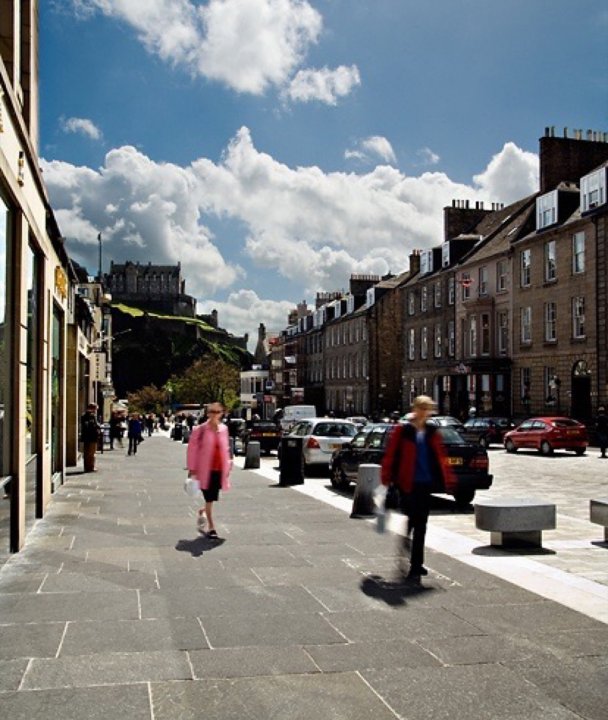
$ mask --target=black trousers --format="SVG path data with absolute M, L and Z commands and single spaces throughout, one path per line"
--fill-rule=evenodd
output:
M 424 547 L 427 524 L 430 511 L 430 506 L 431 490 L 430 486 L 420 485 L 415 485 L 413 491 L 407 495 L 407 536 L 412 535 L 410 561 L 412 570 L 419 570 L 424 564 Z
M 131 436 L 127 439 L 129 439 L 128 452 L 129 455 L 138 453 L 137 452 L 137 446 L 139 441 L 139 437 L 131 437 Z

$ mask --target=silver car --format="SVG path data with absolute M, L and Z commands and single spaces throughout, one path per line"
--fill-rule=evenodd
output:
M 302 437 L 302 459 L 304 472 L 313 465 L 323 465 L 328 468 L 334 451 L 340 448 L 345 444 L 350 442 L 357 432 L 357 428 L 353 421 L 328 418 L 309 418 L 301 420 L 291 429 L 289 436 Z

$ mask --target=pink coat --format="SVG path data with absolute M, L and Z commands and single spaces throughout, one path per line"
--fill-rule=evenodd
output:
M 208 489 L 210 480 L 211 467 L 215 450 L 216 439 L 219 439 L 222 462 L 221 489 L 226 490 L 230 488 L 229 476 L 232 465 L 229 448 L 229 435 L 227 427 L 223 424 L 219 425 L 217 435 L 209 426 L 209 422 L 195 427 L 191 434 L 187 448 L 187 467 L 189 471 L 198 481 L 201 489 Z

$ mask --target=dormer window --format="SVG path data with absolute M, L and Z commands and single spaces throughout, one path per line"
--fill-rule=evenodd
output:
M 536 199 L 537 231 L 555 224 L 558 219 L 558 194 L 557 190 L 554 190 Z
M 448 241 L 442 245 L 442 267 L 444 268 L 449 267 L 450 263 L 450 245 Z
M 367 289 L 366 298 L 366 307 L 368 308 L 374 305 L 375 301 L 375 287 L 374 287 Z
M 581 188 L 580 192 L 581 202 L 581 210 L 583 213 L 594 209 L 606 203 L 606 187 L 607 183 L 606 174 L 606 166 L 599 170 L 584 176 L 581 180 Z
M 433 254 L 432 250 L 426 250 L 421 253 L 420 258 L 420 274 L 423 275 L 429 273 L 433 271 Z

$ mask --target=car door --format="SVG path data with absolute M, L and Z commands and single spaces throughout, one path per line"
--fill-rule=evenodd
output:
M 366 443 L 366 449 L 361 460 L 366 463 L 381 464 L 384 455 L 385 447 L 385 441 L 387 430 L 386 428 L 379 428 L 369 433 Z
M 532 442 L 532 430 L 533 420 L 526 420 L 518 426 L 511 437 L 512 440 L 516 448 L 524 448 L 531 447 L 530 443 Z
M 544 421 L 536 420 L 532 423 L 532 427 L 530 432 L 531 440 L 529 447 L 533 447 L 535 449 L 539 449 L 545 437 L 548 428 Z
M 369 433 L 365 432 L 359 432 L 353 439 L 350 445 L 345 445 L 340 452 L 340 457 L 342 469 L 345 475 L 352 480 L 356 480 L 358 472 L 358 468 L 363 454 L 366 448 L 366 440 Z

